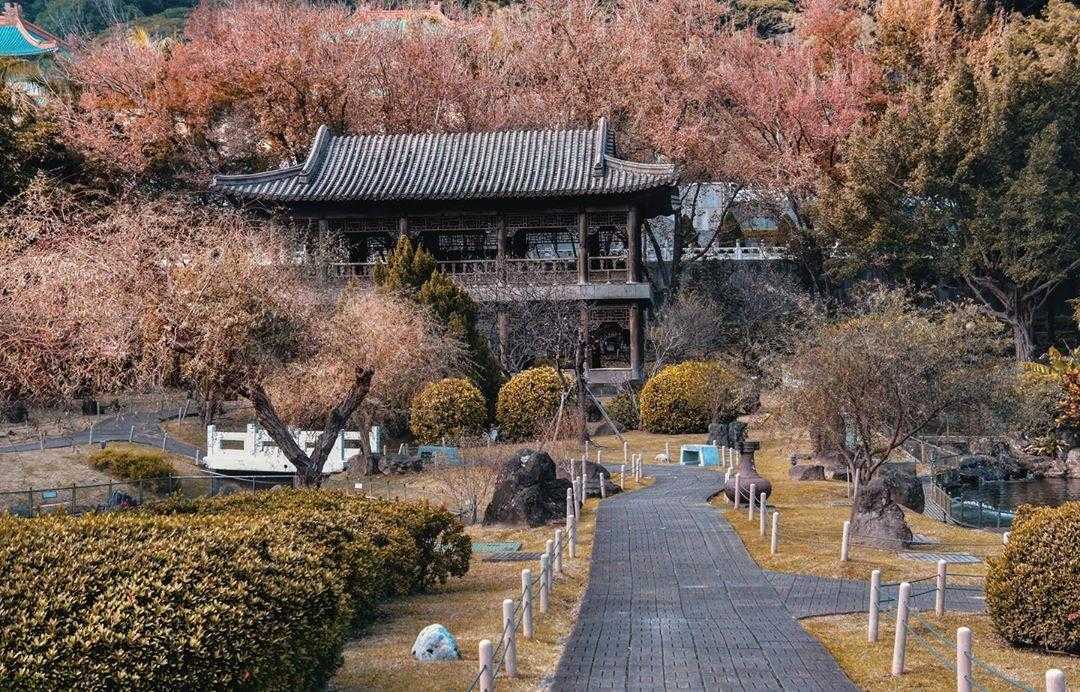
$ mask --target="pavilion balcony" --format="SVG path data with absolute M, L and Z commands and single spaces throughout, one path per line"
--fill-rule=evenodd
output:
M 436 261 L 437 268 L 464 287 L 498 285 L 533 286 L 578 284 L 580 275 L 577 257 L 536 259 L 528 258 L 487 259 Z M 629 280 L 627 256 L 589 256 L 588 261 L 588 284 L 625 284 Z M 372 282 L 376 262 L 332 263 L 332 274 L 344 278 L 355 278 L 363 282 Z

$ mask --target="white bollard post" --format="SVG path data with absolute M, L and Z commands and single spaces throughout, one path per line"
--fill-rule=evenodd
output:
M 135 426 L 130 426 L 128 441 L 130 443 L 132 443 L 135 429 Z
M 522 593 L 522 636 L 526 639 L 531 639 L 533 635 L 532 606 L 532 573 L 530 569 L 524 568 L 521 573 Z
M 1008 531 L 1003 533 L 1002 537 L 1003 543 L 1003 545 L 1008 545 L 1011 533 L 1012 532 Z
M 539 601 L 540 611 L 542 614 L 548 612 L 548 605 L 550 586 L 549 582 L 550 568 L 549 566 L 550 562 L 549 552 L 546 552 L 541 555 L 540 562 L 540 578 L 539 582 L 540 592 Z
M 740 478 L 740 474 L 736 472 L 735 476 L 734 499 L 734 509 L 737 510 L 740 508 L 741 494 Z
M 555 577 L 561 577 L 563 574 L 563 562 L 562 558 L 563 538 L 563 529 L 555 529 L 554 548 L 554 565 L 553 572 Z
M 956 631 L 956 686 L 957 692 L 971 692 L 971 656 L 972 652 L 971 631 L 968 627 L 959 627 Z
M 516 637 L 515 608 L 515 603 L 513 599 L 504 599 L 502 604 L 504 647 L 503 667 L 506 672 L 507 677 L 513 678 L 517 676 Z
M 753 519 L 756 496 L 756 483 L 751 483 L 750 485 L 748 503 L 748 521 L 752 521 Z
M 567 488 L 566 495 L 566 509 L 567 521 L 569 522 L 570 518 L 574 516 L 574 507 L 573 488 Z
M 1064 672 L 1059 669 L 1048 669 L 1045 674 L 1045 678 L 1046 692 L 1067 692 L 1066 681 Z
M 569 538 L 568 551 L 568 558 L 576 558 L 576 527 L 577 521 L 569 516 L 570 522 L 569 520 L 568 534 Z
M 620 489 L 625 491 L 626 464 L 621 465 L 620 480 Z
M 766 531 L 766 516 L 765 511 L 767 498 L 766 493 L 763 492 L 759 494 L 758 512 L 759 518 L 759 535 L 764 538 Z
M 772 514 L 770 545 L 770 553 L 774 555 L 778 553 L 778 534 L 779 512 L 775 510 Z
M 602 451 L 601 449 L 597 449 L 596 458 L 596 463 L 601 465 L 602 461 Z M 584 472 L 584 464 L 583 466 L 583 474 Z
M 577 520 L 580 516 L 580 504 L 577 500 L 577 495 L 578 491 L 579 481 L 575 480 L 573 483 L 573 490 L 574 494 L 573 509 L 575 520 Z
M 723 482 L 725 488 L 730 479 L 730 470 L 725 470 L 724 480 Z M 725 504 L 729 503 L 726 493 L 722 492 L 721 495 Z
M 89 429 L 89 439 L 88 444 L 92 445 L 93 443 L 94 423 L 92 422 Z
M 906 640 L 907 636 L 908 604 L 911 592 L 911 584 L 903 581 L 899 586 L 897 605 L 892 665 L 891 672 L 893 676 L 899 676 L 903 674 L 904 670 Z
M 161 449 L 162 453 L 166 451 L 167 436 L 167 433 L 163 433 Z
M 601 499 L 606 499 L 606 477 L 602 474 L 598 473 L 600 489 L 600 495 Z
M 843 525 L 841 546 L 840 551 L 840 561 L 848 561 L 849 549 L 850 521 L 845 521 Z
M 868 622 L 867 641 L 872 644 L 876 642 L 878 638 L 879 628 L 879 618 L 881 574 L 880 570 L 872 570 L 871 575 L 868 612 Z
M 494 671 L 493 646 L 490 640 L 485 639 L 480 641 L 479 646 L 479 688 L 480 692 L 494 692 Z
M 628 442 L 624 440 L 623 443 L 623 464 L 627 463 L 628 457 Z
M 936 583 L 935 604 L 935 614 L 939 617 L 944 616 L 945 606 L 946 580 L 947 568 L 947 564 L 945 560 L 939 559 L 937 565 Z
M 665 453 L 668 462 L 671 462 L 671 457 L 670 444 L 669 442 L 665 442 Z

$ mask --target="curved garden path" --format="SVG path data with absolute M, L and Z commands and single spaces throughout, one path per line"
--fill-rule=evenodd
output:
M 576 625 L 567 643 L 552 684 L 554 690 L 617 689 L 724 689 L 854 690 L 854 686 L 824 648 L 802 628 L 795 617 L 866 610 L 867 586 L 863 582 L 767 573 L 757 566 L 726 519 L 706 501 L 722 487 L 722 476 L 711 470 L 656 465 L 647 472 L 656 479 L 652 487 L 604 500 L 598 511 L 589 582 Z M 950 609 L 981 609 L 981 601 L 950 604 Z

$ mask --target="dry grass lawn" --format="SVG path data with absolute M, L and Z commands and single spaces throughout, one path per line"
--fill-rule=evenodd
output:
M 955 631 L 960 626 L 971 627 L 974 657 L 988 663 L 1003 674 L 1033 689 L 1043 689 L 1045 671 L 1050 668 L 1062 668 L 1068 681 L 1080 681 L 1080 658 L 1046 654 L 1033 650 L 1014 648 L 995 634 L 988 615 L 949 614 L 939 619 L 932 614 L 920 616 L 937 630 L 936 635 L 916 620 L 910 626 L 904 676 L 890 676 L 894 624 L 892 614 L 883 614 L 878 642 L 872 646 L 866 642 L 866 615 L 843 615 L 802 620 L 803 626 L 826 647 L 857 686 L 871 692 L 901 690 L 938 690 L 953 689 L 955 685 L 955 668 L 947 668 L 945 662 L 955 666 Z M 1015 688 L 995 678 L 977 666 L 973 666 L 973 679 L 979 689 L 1006 690 Z M 928 652 L 932 642 L 933 653 Z
M 538 571 L 538 562 L 484 562 L 483 555 L 474 554 L 469 573 L 425 594 L 398 600 L 385 606 L 376 623 L 365 634 L 345 647 L 344 661 L 330 687 L 337 690 L 465 690 L 478 673 L 478 643 L 489 638 L 496 646 L 501 632 L 501 605 L 504 598 L 520 598 L 522 568 Z M 534 597 L 535 637 L 528 641 L 518 638 L 519 677 L 515 679 L 499 678 L 497 688 L 519 690 L 540 688 L 554 672 L 565 641 L 571 631 L 587 580 L 598 499 L 588 500 L 578 530 L 578 558 L 564 561 L 565 576 L 556 582 L 548 614 L 539 614 L 538 599 Z M 456 636 L 464 658 L 460 661 L 419 663 L 410 654 L 415 637 L 425 625 L 440 622 Z M 472 526 L 467 530 L 475 542 L 521 541 L 523 551 L 542 552 L 546 540 L 553 539 L 555 526 L 528 529 Z

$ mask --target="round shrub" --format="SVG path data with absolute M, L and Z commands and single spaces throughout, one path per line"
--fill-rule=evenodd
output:
M 476 434 L 482 430 L 486 422 L 486 402 L 481 391 L 470 380 L 459 378 L 447 378 L 429 384 L 413 398 L 410 413 L 410 428 L 414 436 L 421 442 L 436 442 L 443 438 L 455 440 L 463 436 Z
M 516 374 L 500 388 L 497 400 L 496 416 L 502 438 L 512 440 L 524 440 L 535 436 L 556 416 L 562 392 L 562 385 L 554 368 L 546 366 L 529 369 Z
M 623 430 L 636 430 L 639 426 L 639 405 L 636 397 L 633 392 L 622 392 L 611 399 L 605 407 L 610 418 Z
M 717 362 L 688 361 L 679 364 L 666 367 L 647 381 L 639 396 L 641 427 L 648 432 L 664 434 L 705 433 L 714 418 L 727 419 L 737 416 L 738 376 Z
M 1009 542 L 1000 554 L 988 559 L 989 568 L 986 580 L 987 607 L 996 631 L 1010 643 L 1080 655 L 1080 513 L 1080 500 L 1056 507 L 1021 506 L 1015 516 Z
M 172 492 L 173 486 L 170 477 L 176 474 L 175 468 L 166 460 L 162 453 L 151 450 L 108 447 L 90 453 L 88 460 L 91 466 L 95 469 L 125 480 L 137 481 L 154 479 L 158 492 Z

